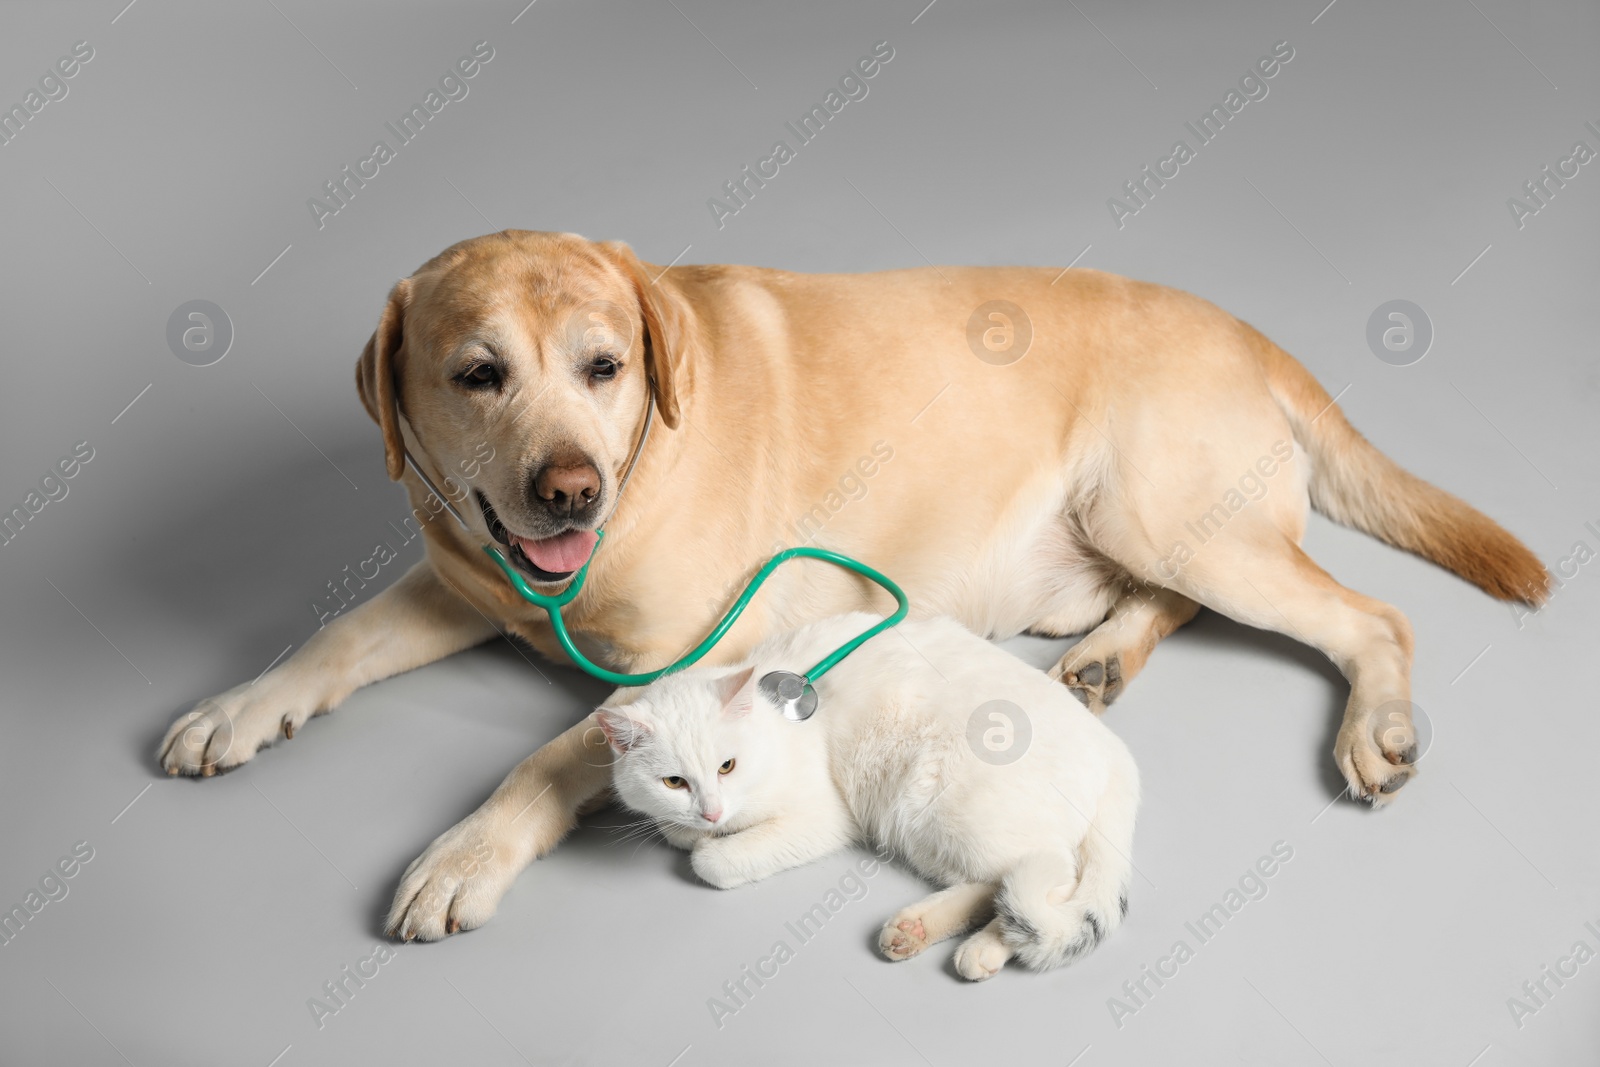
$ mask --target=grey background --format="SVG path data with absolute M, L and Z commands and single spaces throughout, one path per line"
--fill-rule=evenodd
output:
M 1547 609 L 1527 621 L 1440 570 L 1316 519 L 1307 546 L 1339 579 L 1408 611 L 1417 631 L 1415 694 L 1436 734 L 1420 776 L 1384 814 L 1340 800 L 1328 751 L 1346 687 L 1317 653 L 1206 614 L 1169 641 L 1107 718 L 1139 757 L 1146 785 L 1128 926 L 1085 963 L 1042 976 L 1011 970 L 979 988 L 955 980 L 941 952 L 892 966 L 870 949 L 879 922 L 924 890 L 887 868 L 720 1031 L 705 1005 L 855 862 L 846 854 L 726 895 L 694 883 L 679 853 L 623 841 L 606 814 L 520 878 L 488 928 L 435 946 L 409 945 L 319 1031 L 305 1001 L 372 949 L 397 875 L 430 839 L 473 808 L 515 762 L 583 713 L 603 688 L 498 642 L 364 691 L 236 774 L 199 783 L 161 777 L 151 752 L 170 719 L 193 702 L 255 675 L 313 631 L 312 599 L 406 512 L 353 388 L 352 367 L 392 282 L 458 238 L 510 225 L 629 240 L 644 258 L 848 271 L 934 263 L 1081 264 L 1188 288 L 1255 323 L 1310 366 L 1364 431 L 1399 461 L 1496 515 L 1553 565 L 1581 541 L 1600 549 L 1595 290 L 1600 163 L 1589 165 L 1519 230 L 1505 201 L 1600 123 L 1593 5 L 1489 0 L 1267 4 L 740 4 L 700 1 L 402 4 L 8 3 L 0 18 L 0 102 L 13 103 L 80 38 L 96 56 L 0 155 L 5 388 L 0 391 L 0 499 L 9 509 L 80 439 L 96 457 L 0 556 L 4 722 L 0 752 L 0 903 L 14 904 L 80 839 L 95 857 L 0 955 L 0 1061 L 10 1064 L 674 1063 L 1563 1064 L 1595 1059 L 1600 963 L 1589 963 L 1519 1028 L 1506 1001 L 1600 923 L 1594 699 L 1600 562 L 1583 566 Z M 855 102 L 720 231 L 704 203 L 881 39 L 896 55 Z M 1105 202 L 1282 39 L 1296 56 L 1200 156 L 1119 231 Z M 480 39 L 496 58 L 320 232 L 304 204 Z M 197 369 L 167 350 L 167 316 L 193 298 L 226 308 L 236 335 L 226 359 Z M 1424 307 L 1436 336 L 1422 362 L 1395 368 L 1366 348 L 1367 316 L 1393 298 Z M 1279 840 L 1295 855 L 1213 941 L 1202 946 L 1185 929 Z M 1106 1003 L 1181 937 L 1196 955 L 1120 1028 Z M 1013 646 L 1043 666 L 1067 643 L 1024 639 Z

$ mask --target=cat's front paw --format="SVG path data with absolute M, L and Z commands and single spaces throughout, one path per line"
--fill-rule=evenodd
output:
M 694 845 L 691 854 L 691 867 L 700 878 L 716 888 L 729 889 L 743 885 L 753 880 L 749 874 L 733 861 L 722 839 L 707 836 L 703 838 Z
M 897 961 L 909 959 L 919 954 L 930 945 L 922 917 L 908 914 L 909 910 L 889 920 L 880 931 L 879 950 L 888 960 Z

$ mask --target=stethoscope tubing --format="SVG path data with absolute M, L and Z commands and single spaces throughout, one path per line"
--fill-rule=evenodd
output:
M 613 671 L 592 662 L 578 648 L 563 619 L 561 609 L 577 597 L 583 586 L 591 563 L 604 538 L 610 514 L 597 531 L 597 541 L 588 559 L 559 594 L 545 594 L 535 590 L 497 547 L 486 543 L 482 548 L 494 560 L 521 598 L 545 610 L 557 641 L 575 665 L 593 677 L 620 686 L 640 686 L 694 665 L 713 649 L 737 621 L 761 586 L 784 563 L 797 558 L 823 560 L 861 575 L 888 591 L 898 603 L 895 612 L 833 651 L 800 677 L 808 687 L 868 640 L 905 619 L 910 608 L 907 597 L 897 584 L 873 567 L 832 550 L 802 545 L 780 551 L 765 563 L 713 629 L 695 648 L 669 665 L 652 671 L 629 673 Z M 643 428 L 615 496 L 613 514 L 649 438 L 655 410 L 653 397 L 648 399 Z M 407 450 L 403 459 L 428 490 L 438 497 L 463 529 L 471 534 L 471 527 L 449 498 L 437 487 Z
M 839 647 L 804 673 L 804 681 L 814 683 L 869 639 L 904 620 L 909 612 L 909 600 L 897 584 L 871 566 L 832 550 L 807 545 L 782 550 L 765 563 L 713 629 L 696 647 L 669 665 L 655 670 L 635 673 L 615 672 L 593 663 L 578 649 L 561 616 L 561 608 L 573 600 L 584 583 L 589 564 L 580 569 L 567 589 L 556 595 L 538 593 L 496 547 L 487 545 L 483 549 L 497 563 L 519 595 L 547 612 L 556 640 L 575 664 L 591 676 L 618 686 L 642 686 L 693 665 L 710 652 L 738 620 L 764 582 L 784 563 L 796 558 L 820 559 L 866 577 L 893 595 L 898 605 L 895 612 Z

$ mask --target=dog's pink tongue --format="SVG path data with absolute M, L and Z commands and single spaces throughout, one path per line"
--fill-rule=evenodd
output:
M 512 539 L 531 563 L 542 570 L 555 574 L 560 574 L 575 571 L 582 567 L 589 558 L 598 540 L 598 533 L 590 530 L 572 530 L 554 537 L 536 540 L 513 535 Z

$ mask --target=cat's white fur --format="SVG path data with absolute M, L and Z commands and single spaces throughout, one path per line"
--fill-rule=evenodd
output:
M 625 707 L 599 709 L 599 720 L 618 755 L 612 781 L 623 804 L 652 818 L 671 844 L 691 850 L 693 870 L 713 886 L 730 889 L 818 858 L 854 842 L 892 850 L 943 890 L 889 919 L 880 936 L 880 949 L 891 959 L 906 959 L 935 942 L 980 925 L 956 952 L 956 968 L 968 979 L 989 978 L 1012 956 L 1035 969 L 1061 965 L 1089 952 L 1123 921 L 1130 879 L 1132 834 L 1139 797 L 1138 771 L 1125 744 L 1057 682 L 948 619 L 908 621 L 864 644 L 818 682 L 819 711 L 806 722 L 789 721 L 763 697 L 755 683 L 770 670 L 802 671 L 878 620 L 860 613 L 829 618 L 768 640 L 736 667 L 692 669 L 658 680 Z

